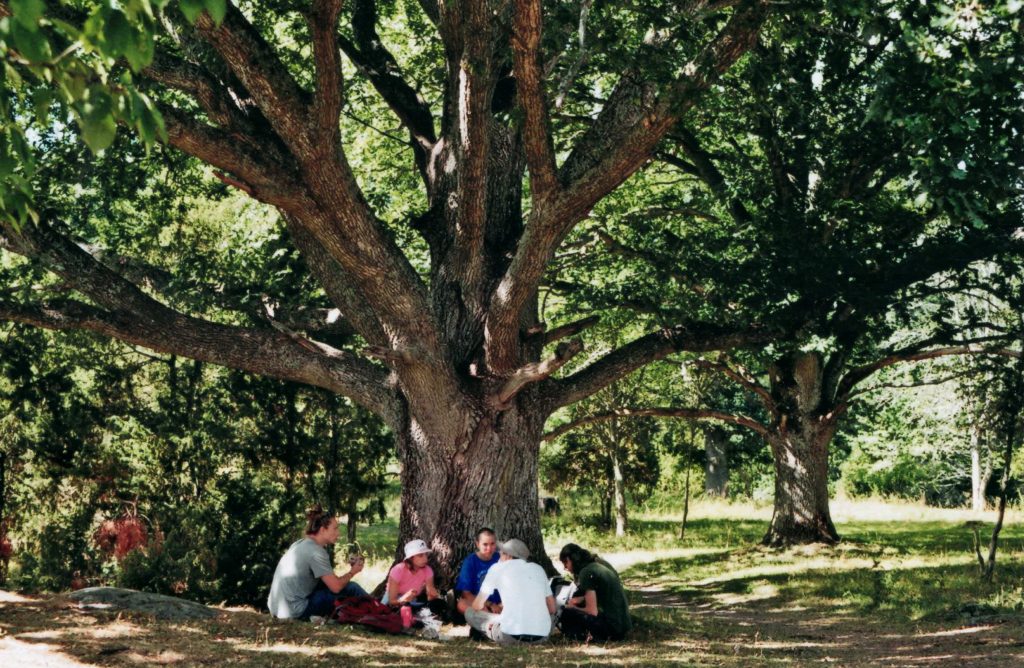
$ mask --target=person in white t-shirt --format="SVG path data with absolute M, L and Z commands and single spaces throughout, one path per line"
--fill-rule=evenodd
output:
M 531 553 L 522 540 L 510 539 L 500 545 L 501 560 L 488 570 L 472 606 L 465 614 L 467 622 L 475 629 L 490 639 L 500 643 L 536 643 L 546 640 L 552 629 L 552 617 L 556 610 L 555 602 L 546 574 L 540 565 L 526 561 Z M 495 590 L 500 594 L 503 607 L 499 614 L 484 611 L 488 598 Z

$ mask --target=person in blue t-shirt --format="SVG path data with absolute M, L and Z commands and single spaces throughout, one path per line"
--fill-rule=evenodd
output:
M 497 550 L 497 543 L 495 531 L 487 527 L 483 527 L 476 533 L 476 552 L 472 553 L 464 560 L 454 588 L 458 596 L 457 607 L 459 613 L 464 614 L 472 605 L 479 591 L 484 578 L 491 566 L 498 563 L 500 559 L 500 555 Z M 487 600 L 485 610 L 489 612 L 500 613 L 502 609 L 500 596 L 496 590 Z

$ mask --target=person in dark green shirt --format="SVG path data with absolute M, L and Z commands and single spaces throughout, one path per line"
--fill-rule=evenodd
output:
M 589 641 L 622 640 L 632 628 L 625 591 L 618 575 L 611 566 L 580 546 L 570 543 L 561 550 L 560 559 L 563 565 L 573 576 L 577 588 L 574 597 L 569 600 L 561 615 L 560 626 L 564 636 L 578 640 Z

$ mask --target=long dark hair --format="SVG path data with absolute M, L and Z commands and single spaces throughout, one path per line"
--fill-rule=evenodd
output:
M 578 573 L 586 566 L 595 561 L 596 556 L 580 546 L 573 543 L 569 543 L 564 546 L 561 551 L 558 559 L 564 564 L 567 559 L 572 560 L 572 570 L 574 574 Z
M 306 535 L 315 535 L 322 529 L 328 527 L 330 523 L 335 517 L 333 512 L 323 509 L 321 505 L 317 504 L 307 509 L 306 516 L 307 521 L 306 530 Z

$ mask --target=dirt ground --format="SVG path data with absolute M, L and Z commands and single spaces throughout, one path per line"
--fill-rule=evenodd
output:
M 893 629 L 869 615 L 822 614 L 818 609 L 793 607 L 779 608 L 770 596 L 758 596 L 757 591 L 733 598 L 715 585 L 697 586 L 680 593 L 632 581 L 634 615 L 640 620 L 633 639 L 625 643 L 585 646 L 556 637 L 545 647 L 503 649 L 468 640 L 465 627 L 444 627 L 448 641 L 379 635 L 357 628 L 332 625 L 320 627 L 298 622 L 279 622 L 247 608 L 224 608 L 214 620 L 167 623 L 146 615 L 83 609 L 63 596 L 30 597 L 0 590 L 0 667 L 9 668 L 164 665 L 187 666 L 213 665 L 276 666 L 342 665 L 433 666 L 563 665 L 834 666 L 1024 666 L 1024 621 L 1016 616 L 950 620 Z

